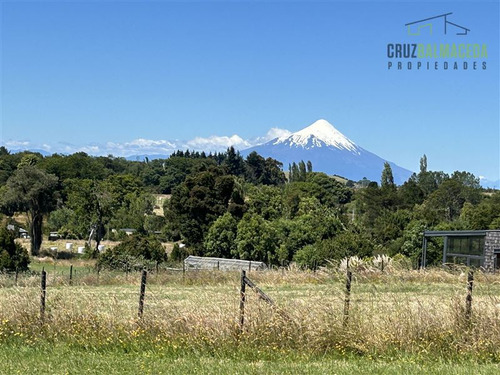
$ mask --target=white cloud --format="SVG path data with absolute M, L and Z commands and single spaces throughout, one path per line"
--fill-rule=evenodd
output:
M 70 145 L 65 145 L 61 150 L 60 152 L 63 153 L 72 153 L 76 152 L 77 148 L 76 146 Z
M 10 141 L 2 142 L 3 144 L 7 148 L 22 148 L 31 147 L 31 143 L 28 141 L 16 141 L 8 140 Z
M 158 147 L 171 149 L 176 147 L 175 143 L 170 142 L 165 140 L 151 140 L 140 138 L 132 141 L 128 143 L 125 143 L 125 146 L 136 146 L 142 148 Z
M 266 134 L 265 136 L 256 138 L 252 140 L 252 146 L 254 146 L 262 144 L 270 141 L 277 138 L 287 137 L 292 134 L 289 130 L 285 129 L 277 128 L 271 128 Z
M 99 155 L 101 154 L 101 150 L 99 146 L 95 145 L 90 145 L 86 146 L 80 147 L 76 150 L 79 152 L 84 152 L 88 154 L 95 155 Z
M 185 148 L 192 149 L 199 151 L 208 151 L 206 152 L 215 151 L 225 151 L 228 147 L 232 146 L 238 149 L 242 149 L 250 147 L 251 143 L 243 139 L 237 135 L 234 135 L 230 137 L 224 136 L 211 136 L 207 138 L 197 137 L 185 143 Z
M 267 138 L 267 141 L 269 141 L 276 138 L 287 137 L 291 135 L 293 133 L 286 129 L 276 128 L 271 128 L 267 133 L 265 137 Z
M 252 139 L 244 139 L 235 134 L 231 136 L 219 136 L 215 135 L 207 137 L 196 137 L 188 141 L 170 140 L 155 140 L 142 138 L 138 138 L 127 142 L 117 142 L 95 143 L 84 145 L 77 145 L 65 142 L 61 142 L 54 144 L 36 144 L 29 141 L 16 141 L 0 142 L 8 148 L 17 150 L 22 149 L 43 149 L 55 153 L 71 154 L 77 152 L 85 152 L 92 155 L 106 155 L 111 154 L 115 156 L 121 156 L 126 157 L 134 155 L 154 154 L 169 155 L 177 150 L 184 150 L 188 149 L 197 151 L 214 152 L 222 152 L 231 146 L 241 150 L 260 144 L 264 143 L 276 138 L 290 135 L 292 133 L 285 129 L 275 128 L 271 128 L 264 136 Z
M 138 138 L 129 142 L 120 143 L 114 142 L 108 142 L 103 146 L 104 154 L 111 154 L 119 156 L 128 156 L 140 154 L 169 154 L 176 150 L 177 146 L 175 142 L 164 140 L 151 140 L 142 138 Z

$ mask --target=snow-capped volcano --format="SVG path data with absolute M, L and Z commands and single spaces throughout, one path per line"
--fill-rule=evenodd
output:
M 384 167 L 385 160 L 357 145 L 324 119 L 320 119 L 307 127 L 290 135 L 276 138 L 268 142 L 242 151 L 244 157 L 254 150 L 264 157 L 271 157 L 282 162 L 286 171 L 289 164 L 303 160 L 312 162 L 313 170 L 338 175 L 357 181 L 365 177 L 374 181 L 379 181 Z M 401 184 L 409 178 L 412 172 L 398 166 L 394 163 L 389 162 L 392 168 L 395 182 Z
M 279 138 L 273 143 L 274 145 L 283 144 L 287 145 L 291 147 L 296 146 L 300 146 L 307 149 L 317 147 L 332 146 L 338 149 L 344 149 L 359 154 L 358 147 L 351 140 L 346 137 L 327 121 L 323 119 L 320 119 L 309 126 L 289 136 Z

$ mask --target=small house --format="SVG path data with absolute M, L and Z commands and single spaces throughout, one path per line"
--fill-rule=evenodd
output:
M 472 267 L 479 267 L 490 272 L 494 272 L 500 269 L 500 230 L 461 230 L 459 231 L 425 231 L 423 240 L 422 263 L 424 267 L 426 263 L 427 245 L 429 239 L 435 237 L 440 237 L 444 239 L 442 264 L 453 263 L 463 264 Z
M 128 235 L 129 236 L 135 233 L 136 231 L 136 229 L 132 228 L 122 228 L 118 230 L 124 232 Z

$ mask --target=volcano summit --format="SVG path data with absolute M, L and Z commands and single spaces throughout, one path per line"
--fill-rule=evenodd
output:
M 285 171 L 288 167 L 288 164 L 302 160 L 306 161 L 310 160 L 315 171 L 339 175 L 355 181 L 359 180 L 365 177 L 370 180 L 379 181 L 386 160 L 360 147 L 344 135 L 326 120 L 320 119 L 307 127 L 288 136 L 276 138 L 266 143 L 243 150 L 241 154 L 245 156 L 254 151 L 265 157 L 271 157 L 283 163 Z M 396 184 L 402 184 L 411 176 L 412 172 L 401 167 L 392 162 L 388 161 L 391 166 Z

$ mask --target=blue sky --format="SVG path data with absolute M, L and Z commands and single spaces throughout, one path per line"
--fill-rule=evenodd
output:
M 421 154 L 427 154 L 430 169 L 447 171 L 466 170 L 493 180 L 500 178 L 499 81 L 499 6 L 498 2 L 240 2 L 49 2 L 1 2 L 2 82 L 0 142 L 11 148 L 36 147 L 59 151 L 83 150 L 98 154 L 123 154 L 169 148 L 171 144 L 196 147 L 201 145 L 250 144 L 263 139 L 271 128 L 296 131 L 323 117 L 358 145 L 406 168 L 416 170 Z M 387 71 L 387 43 L 461 43 L 465 41 L 488 46 L 487 70 Z M 468 36 L 440 35 L 412 37 L 406 34 L 405 23 L 452 11 L 451 20 L 472 30 Z

